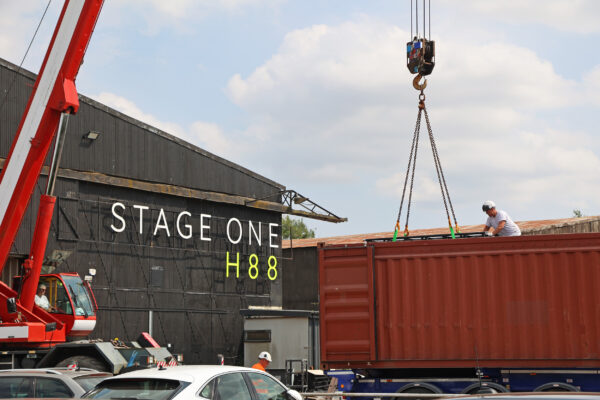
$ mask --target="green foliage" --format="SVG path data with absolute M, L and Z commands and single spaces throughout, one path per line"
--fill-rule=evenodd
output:
M 574 209 L 573 212 L 573 217 L 580 218 L 584 216 L 581 210 L 579 209 Z
M 289 239 L 291 234 L 292 239 L 297 239 L 314 238 L 315 234 L 314 230 L 308 228 L 302 219 L 293 219 L 288 216 L 284 216 L 282 219 L 282 233 L 283 239 Z

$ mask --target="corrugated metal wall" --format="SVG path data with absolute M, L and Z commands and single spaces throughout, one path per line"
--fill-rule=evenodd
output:
M 149 310 L 153 310 L 153 336 L 163 345 L 172 343 L 175 352 L 184 353 L 186 363 L 216 363 L 218 353 L 225 355 L 228 364 L 241 363 L 243 321 L 238 309 L 253 306 L 281 306 L 281 274 L 274 280 L 268 279 L 266 263 L 270 255 L 277 257 L 277 272 L 281 271 L 280 227 L 274 229 L 276 249 L 269 247 L 269 223 L 280 225 L 280 213 L 174 195 L 154 193 L 72 179 L 58 178 L 55 194 L 58 198 L 46 253 L 48 265 L 55 264 L 57 272 L 74 271 L 83 276 L 91 267 L 97 271 L 93 286 L 99 305 L 98 325 L 92 336 L 107 339 L 118 337 L 123 340 L 135 340 L 140 332 L 149 330 Z M 70 119 L 61 167 L 81 171 L 89 171 L 145 181 L 178 185 L 205 191 L 259 197 L 278 192 L 283 186 L 105 107 L 89 99 L 82 98 L 79 114 Z M 6 102 L 0 110 L 0 157 L 6 157 L 33 84 L 33 74 L 16 72 L 14 66 L 0 59 L 0 94 L 15 80 Z M 41 176 L 13 247 L 11 264 L 28 254 L 40 195 L 47 179 Z M 188 240 L 175 233 L 177 217 L 182 210 L 192 214 L 193 236 Z M 244 227 L 240 244 L 230 244 L 226 231 L 229 218 L 238 218 Z M 116 201 L 127 207 L 121 213 L 128 226 L 122 233 L 116 233 L 109 226 L 121 224 L 113 215 L 111 208 Z M 248 243 L 248 221 L 261 225 L 262 245 Z M 200 216 L 210 214 L 210 242 L 200 240 Z M 235 263 L 235 254 L 240 252 L 240 278 L 235 278 L 234 267 L 230 267 L 230 277 L 226 276 L 227 251 Z M 249 278 L 249 254 L 257 254 L 260 273 L 256 279 Z M 149 206 L 143 221 L 143 234 L 138 234 L 139 218 L 132 205 Z M 154 233 L 161 208 L 164 210 L 170 237 L 163 228 Z M 100 132 L 99 138 L 92 142 L 81 137 L 91 130 Z M 66 257 L 62 262 L 50 261 L 58 249 Z M 234 227 L 231 235 L 238 235 Z
M 84 276 L 91 267 L 98 271 L 92 285 L 100 308 L 97 326 L 91 337 L 107 339 L 118 337 L 124 340 L 135 340 L 141 331 L 149 331 L 149 309 L 154 311 L 153 335 L 162 345 L 173 344 L 176 352 L 183 352 L 188 363 L 215 363 L 217 354 L 225 354 L 228 363 L 241 363 L 241 340 L 244 322 L 238 310 L 252 306 L 280 306 L 282 301 L 281 282 L 280 214 L 260 210 L 113 187 L 80 181 L 57 179 L 58 198 L 46 253 L 47 265 L 53 264 L 50 259 L 56 250 L 67 251 L 65 260 L 56 266 L 59 272 L 74 271 Z M 38 195 L 28 209 L 13 248 L 13 257 L 28 254 L 34 223 Z M 176 216 L 184 210 L 193 216 L 185 221 L 193 226 L 193 238 L 183 239 L 176 233 Z M 239 218 L 243 228 L 242 241 L 236 245 L 231 244 L 225 231 L 230 218 Z M 110 226 L 121 224 L 113 215 L 111 207 L 117 201 L 125 205 L 127 209 L 121 213 L 126 222 L 127 230 L 116 234 Z M 212 238 L 211 242 L 200 241 L 199 216 L 203 213 L 212 215 L 206 236 Z M 254 239 L 252 245 L 248 244 L 248 220 L 261 227 L 261 245 Z M 250 279 L 248 270 L 250 254 L 257 254 L 259 273 L 257 279 Z M 267 275 L 267 262 L 272 254 L 277 260 L 277 277 L 273 282 Z M 227 251 L 231 262 L 236 262 L 236 253 L 240 254 L 240 277 L 235 278 L 235 267 L 230 266 L 230 277 L 226 276 Z M 171 237 L 162 228 L 154 235 L 160 209 L 164 210 Z M 133 205 L 147 206 L 143 221 L 143 234 L 139 234 L 139 214 L 134 212 Z M 277 224 L 274 241 L 278 248 L 269 248 L 269 223 Z M 236 238 L 238 231 L 232 227 L 231 236 Z M 41 179 L 37 192 L 46 180 Z

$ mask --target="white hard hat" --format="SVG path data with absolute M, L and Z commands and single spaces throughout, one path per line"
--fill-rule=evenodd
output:
M 272 362 L 272 360 L 271 356 L 268 352 L 264 351 L 259 354 L 258 359 L 264 359 L 268 361 L 268 362 Z
M 482 206 L 482 210 L 485 212 L 496 207 L 495 203 L 493 201 L 489 200 L 488 200 L 484 202 Z

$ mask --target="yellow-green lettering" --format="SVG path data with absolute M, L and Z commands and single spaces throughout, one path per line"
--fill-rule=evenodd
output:
M 250 266 L 248 270 L 249 277 L 252 279 L 256 279 L 258 275 L 259 271 L 258 266 L 258 261 L 259 263 L 258 256 L 255 254 L 251 254 L 249 258 L 249 262 Z
M 229 252 L 227 252 L 226 271 L 226 277 L 229 277 L 229 267 L 231 266 L 235 266 L 236 268 L 236 278 L 239 278 L 239 252 L 236 253 L 236 255 L 237 259 L 235 263 L 229 261 Z
M 276 257 L 271 255 L 268 259 L 268 265 L 269 267 L 267 272 L 269 280 L 275 280 L 277 277 L 277 268 L 276 270 L 277 265 L 277 261 Z M 271 275 L 274 274 L 273 276 Z

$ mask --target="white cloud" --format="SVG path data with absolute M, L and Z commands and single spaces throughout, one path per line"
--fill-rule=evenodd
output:
M 188 134 L 183 137 L 186 140 L 206 150 L 225 158 L 236 158 L 240 156 L 237 153 L 238 149 L 236 144 L 229 140 L 221 128 L 216 124 L 199 121 L 195 121 L 191 126 Z
M 591 102 L 597 106 L 600 106 L 600 64 L 590 71 L 585 75 L 583 80 L 585 89 L 586 98 L 589 98 Z
M 442 199 L 440 185 L 436 178 L 432 179 L 432 176 L 422 176 L 423 174 L 416 175 L 414 182 L 412 201 L 425 202 L 435 202 L 436 204 Z M 376 185 L 377 190 L 381 193 L 392 196 L 398 199 L 402 199 L 402 193 L 404 192 L 405 205 L 409 199 L 410 193 L 411 175 L 409 174 L 406 190 L 404 190 L 404 185 L 406 177 L 405 171 L 401 173 L 399 172 L 377 180 Z
M 230 80 L 227 88 L 230 99 L 256 118 L 253 130 L 268 118 L 277 129 L 262 131 L 263 137 L 268 137 L 274 153 L 293 154 L 288 163 L 282 162 L 278 173 L 288 177 L 278 180 L 319 184 L 356 186 L 358 190 L 376 196 L 393 196 L 400 199 L 417 110 L 416 103 L 417 92 L 411 87 L 412 75 L 406 72 L 403 42 L 408 35 L 396 27 L 366 18 L 333 26 L 317 25 L 288 33 L 277 53 L 248 76 L 235 75 Z M 564 125 L 571 109 L 588 105 L 591 94 L 584 95 L 584 84 L 559 76 L 552 64 L 521 44 L 513 44 L 497 40 L 471 44 L 466 52 L 463 40 L 438 40 L 438 63 L 426 91 L 428 109 L 450 192 L 455 204 L 478 202 L 489 197 L 522 205 L 516 212 L 523 213 L 542 199 L 552 199 L 551 203 L 557 207 L 567 207 L 577 200 L 570 192 L 556 190 L 556 185 L 584 185 L 588 196 L 595 195 L 599 183 L 594 173 L 600 166 L 598 155 L 600 145 L 591 132 L 569 128 L 554 129 L 555 122 Z M 441 202 L 441 196 L 423 119 L 413 201 L 428 203 L 435 209 Z M 595 69 L 586 78 L 600 87 L 600 73 Z
M 202 121 L 195 121 L 188 127 L 183 127 L 176 123 L 172 122 L 164 121 L 151 114 L 144 112 L 133 102 L 121 96 L 104 92 L 92 97 L 97 101 L 102 103 L 144 123 L 164 131 L 212 153 L 230 160 L 238 160 L 242 157 L 244 152 L 248 147 L 243 142 L 231 140 L 233 133 L 226 134 L 220 126 L 215 123 Z
M 310 159 L 308 176 L 336 176 L 330 172 L 337 169 L 351 175 L 368 170 L 385 171 L 390 160 L 407 157 L 408 152 L 398 150 L 409 145 L 416 116 L 416 92 L 410 87 L 411 75 L 405 71 L 403 46 L 398 46 L 407 35 L 401 29 L 363 18 L 360 22 L 348 22 L 335 27 L 319 25 L 289 33 L 277 53 L 246 78 L 234 75 L 227 86 L 231 100 L 254 115 L 276 121 L 278 128 L 268 134 L 272 142 L 296 148 L 300 159 Z M 576 103 L 577 84 L 558 75 L 549 62 L 541 59 L 528 49 L 505 43 L 494 43 L 473 48 L 468 52 L 461 52 L 462 42 L 448 42 L 443 45 L 445 65 L 432 76 L 427 95 L 434 107 L 432 124 L 439 123 L 438 128 L 461 129 L 461 133 L 453 135 L 452 140 L 460 141 L 479 137 L 481 143 L 489 143 L 491 138 L 517 131 L 521 123 L 531 124 L 530 112 L 563 107 Z M 483 136 L 477 131 L 484 129 L 492 132 Z
M 28 46 L 33 37 L 47 4 L 37 1 L 25 0 L 23 1 L 0 1 L 0 57 L 18 65 L 24 57 Z M 51 3 L 24 63 L 23 68 L 37 72 L 41 64 L 62 6 L 56 2 Z
M 111 16 L 120 13 L 125 9 L 127 14 L 142 16 L 146 22 L 146 26 L 137 28 L 149 35 L 155 35 L 163 28 L 173 29 L 177 31 L 191 31 L 197 22 L 216 14 L 223 13 L 239 13 L 250 7 L 275 7 L 285 0 L 171 0 L 167 1 L 161 0 L 111 0 L 111 6 L 117 7 L 111 12 Z
M 230 96 L 235 103 L 255 112 L 272 114 L 294 103 L 301 103 L 303 109 L 293 109 L 292 113 L 296 115 L 308 112 L 312 116 L 325 105 L 327 110 L 340 106 L 340 111 L 359 108 L 365 104 L 371 105 L 378 101 L 385 103 L 400 89 L 403 76 L 397 72 L 404 68 L 405 56 L 402 51 L 403 46 L 397 46 L 406 38 L 406 33 L 393 26 L 380 26 L 375 23 L 359 23 L 349 22 L 337 27 L 317 25 L 304 29 L 293 31 L 287 34 L 277 54 L 257 69 L 246 79 L 236 74 L 230 81 L 228 87 Z M 349 94 L 354 95 L 350 100 L 327 103 L 333 98 L 340 100 Z M 289 110 L 286 117 L 291 117 Z
M 452 7 L 459 8 L 467 12 L 472 12 L 510 23 L 530 24 L 535 23 L 545 25 L 557 30 L 568 32 L 574 32 L 583 34 L 600 32 L 600 26 L 597 19 L 600 14 L 600 3 L 596 0 L 509 0 L 497 1 L 463 0 L 459 1 L 451 0 L 442 0 L 439 4 L 445 4 Z
M 481 104 L 493 111 L 493 107 L 538 109 L 555 108 L 571 105 L 580 99 L 578 95 L 579 88 L 574 81 L 570 81 L 558 75 L 549 61 L 541 59 L 530 49 L 515 44 L 495 42 L 471 46 L 466 52 L 464 43 L 457 41 L 447 41 L 439 40 L 437 57 L 444 62 L 439 64 L 434 76 L 435 85 L 447 103 L 452 103 L 451 98 L 461 97 L 457 104 Z
M 186 132 L 182 127 L 175 123 L 161 121 L 161 120 L 153 115 L 144 112 L 135 104 L 131 101 L 121 96 L 111 93 L 103 92 L 99 94 L 91 97 L 95 100 L 140 121 L 174 135 L 181 137 L 185 136 Z

